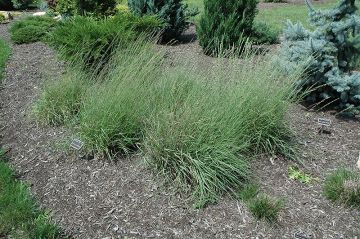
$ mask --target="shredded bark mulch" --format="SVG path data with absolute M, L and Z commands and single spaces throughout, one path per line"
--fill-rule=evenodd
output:
M 243 203 L 226 197 L 216 204 L 200 210 L 193 209 L 188 201 L 171 189 L 162 187 L 142 163 L 141 154 L 122 159 L 116 163 L 102 159 L 86 160 L 80 159 L 76 153 L 63 150 L 64 145 L 70 145 L 71 135 L 66 129 L 39 126 L 30 114 L 32 105 L 39 95 L 39 90 L 45 80 L 55 80 L 63 72 L 63 64 L 56 60 L 54 52 L 42 43 L 23 45 L 13 45 L 13 54 L 6 69 L 6 80 L 3 88 L 0 92 L 1 107 L 0 112 L 0 140 L 10 149 L 11 163 L 16 169 L 20 178 L 27 181 L 31 186 L 31 190 L 41 206 L 51 211 L 55 220 L 67 233 L 75 238 L 164 238 L 295 238 L 296 232 L 304 238 L 356 238 L 360 236 L 360 211 L 333 204 L 323 197 L 321 186 L 326 175 L 340 167 L 344 167 L 355 170 L 360 148 L 360 122 L 340 119 L 331 114 L 308 111 L 300 106 L 294 106 L 289 115 L 289 122 L 296 133 L 301 144 L 300 157 L 304 164 L 299 166 L 318 180 L 310 184 L 304 184 L 288 179 L 288 166 L 295 164 L 280 158 L 271 159 L 267 156 L 253 161 L 253 170 L 261 185 L 262 190 L 272 196 L 284 198 L 287 207 L 281 212 L 279 223 L 274 225 L 256 221 Z M 196 42 L 185 45 L 168 46 L 168 56 L 170 60 L 186 53 L 196 62 L 201 62 L 204 58 Z M 331 134 L 319 134 L 316 121 L 319 116 L 332 119 Z M 9 40 L 6 25 L 0 25 L 0 36 Z

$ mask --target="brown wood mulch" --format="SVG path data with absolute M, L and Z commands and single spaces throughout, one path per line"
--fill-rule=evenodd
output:
M 41 86 L 45 80 L 54 80 L 61 75 L 64 66 L 56 60 L 54 52 L 42 43 L 21 45 L 13 45 L 13 54 L 6 68 L 6 80 L 3 88 L 0 92 L 0 141 L 10 148 L 11 163 L 17 171 L 21 179 L 26 180 L 31 186 L 31 191 L 42 207 L 51 211 L 55 220 L 67 233 L 75 238 L 154 238 L 293 238 L 298 231 L 308 238 L 355 238 L 360 236 L 360 211 L 333 204 L 324 198 L 321 187 L 325 176 L 340 167 L 356 170 L 356 163 L 360 149 L 360 122 L 340 119 L 331 114 L 305 110 L 302 106 L 294 106 L 289 115 L 289 123 L 296 133 L 300 144 L 300 156 L 304 164 L 301 168 L 319 180 L 307 185 L 290 180 L 288 176 L 288 167 L 295 163 L 280 159 L 260 158 L 253 162 L 253 170 L 260 183 L 262 190 L 272 196 L 283 198 L 287 204 L 281 214 L 278 224 L 274 226 L 254 220 L 244 203 L 225 197 L 217 204 L 196 211 L 187 200 L 171 189 L 161 187 L 142 163 L 141 154 L 122 159 L 115 163 L 104 159 L 82 160 L 74 152 L 64 152 L 63 145 L 68 145 L 71 139 L 69 132 L 63 128 L 54 128 L 38 125 L 30 114 L 33 103 L 38 98 Z M 196 63 L 207 61 L 196 42 L 186 44 L 166 47 L 168 52 L 168 60 L 176 62 L 184 56 Z M 326 117 L 332 120 L 331 135 L 318 134 L 316 121 L 318 117 Z M 0 35 L 8 40 L 7 25 L 0 25 Z

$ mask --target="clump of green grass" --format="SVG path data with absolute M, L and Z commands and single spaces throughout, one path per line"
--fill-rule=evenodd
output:
M 14 172 L 5 161 L 5 154 L 0 148 L 0 235 L 12 238 L 65 238 L 58 227 L 51 222 L 49 215 L 38 207 L 31 196 L 29 195 L 27 186 L 23 183 L 15 179 Z
M 11 53 L 11 49 L 7 43 L 2 39 L 0 37 L 0 85 L 2 82 L 2 80 L 4 76 L 4 71 L 6 63 Z
M 258 194 L 260 190 L 258 185 L 257 184 L 253 184 L 249 183 L 247 184 L 245 184 L 239 193 L 238 196 L 239 199 L 245 202 L 248 202 L 255 198 Z
M 121 152 L 125 153 L 132 152 L 137 149 L 137 144 L 142 141 L 144 128 L 143 122 L 145 118 L 149 116 L 150 112 L 156 105 L 151 105 L 152 89 L 152 85 L 157 83 L 157 78 L 161 76 L 161 68 L 159 68 L 162 60 L 162 55 L 155 52 L 152 46 L 139 40 L 141 43 L 137 42 L 127 48 L 126 52 L 119 50 L 108 68 L 111 69 L 107 74 L 103 80 L 101 75 L 96 83 L 87 91 L 87 96 L 84 100 L 79 116 L 79 121 L 78 130 L 79 134 L 86 144 L 88 149 L 97 153 L 104 153 L 110 156 L 114 152 Z
M 76 115 L 76 131 L 84 142 L 87 150 L 95 153 L 106 154 L 111 157 L 118 152 L 129 153 L 140 148 L 144 155 L 148 164 L 156 173 L 166 178 L 168 182 L 192 190 L 196 208 L 217 201 L 220 195 L 227 193 L 234 194 L 249 177 L 249 159 L 260 153 L 280 154 L 290 157 L 295 156 L 291 142 L 291 133 L 285 121 L 285 115 L 289 105 L 294 101 L 297 94 L 292 86 L 298 76 L 283 77 L 274 67 L 270 56 L 259 57 L 249 53 L 240 60 L 238 58 L 222 59 L 207 71 L 197 69 L 194 65 L 170 67 L 163 63 L 163 54 L 157 53 L 151 45 L 138 41 L 124 49 L 120 48 L 111 61 L 106 63 L 104 69 L 105 73 L 96 74 L 94 83 L 86 90 L 80 104 L 81 106 Z
M 333 173 L 328 176 L 325 181 L 323 189 L 325 196 L 330 200 L 334 202 L 341 203 L 345 205 L 350 207 L 354 207 L 360 209 L 360 174 L 343 169 L 339 169 Z
M 260 189 L 258 184 L 250 183 L 246 183 L 236 196 L 245 203 L 254 217 L 258 220 L 265 220 L 270 223 L 275 223 L 278 219 L 278 213 L 282 210 L 284 203 L 280 200 L 272 198 L 264 194 L 260 194 Z
M 39 99 L 36 103 L 33 111 L 38 120 L 46 124 L 53 125 L 62 125 L 71 121 L 75 118 L 79 111 L 85 94 L 93 81 L 90 76 L 77 68 L 73 68 L 64 75 L 62 75 L 60 79 L 48 82 L 43 89 Z
M 275 70 L 270 59 L 260 60 L 250 54 L 241 59 L 241 64 L 238 59 L 230 59 L 206 72 L 202 72 L 192 68 L 171 70 L 161 82 L 162 88 L 155 91 L 163 105 L 147 121 L 143 149 L 148 159 L 149 164 L 158 172 L 164 175 L 172 181 L 176 181 L 183 185 L 189 185 L 194 191 L 194 196 L 197 200 L 200 207 L 207 203 L 216 201 L 221 194 L 225 192 L 233 193 L 249 175 L 248 158 L 259 153 L 281 154 L 291 156 L 293 152 L 290 142 L 291 134 L 285 122 L 285 114 L 290 103 L 294 98 L 292 90 L 292 84 L 294 79 L 284 78 Z
M 248 205 L 249 209 L 253 216 L 259 220 L 265 220 L 270 223 L 274 223 L 278 220 L 278 216 L 283 207 L 283 202 L 280 200 L 274 199 L 269 197 L 265 195 L 262 195 L 250 201 Z
M 18 44 L 22 44 L 35 42 L 42 41 L 47 35 L 53 29 L 57 23 L 55 20 L 50 17 L 34 17 L 30 16 L 32 17 L 27 17 L 16 21 L 12 24 L 10 29 L 11 37 L 14 43 Z

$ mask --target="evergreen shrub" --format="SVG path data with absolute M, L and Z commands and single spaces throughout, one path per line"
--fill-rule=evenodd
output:
M 284 31 L 284 42 L 283 42 L 279 65 L 283 66 L 286 72 L 291 72 L 305 62 L 309 62 L 306 74 L 298 85 L 305 90 L 312 89 L 305 100 L 310 103 L 316 103 L 325 106 L 332 106 L 355 115 L 360 112 L 360 73 L 355 70 L 359 62 L 360 46 L 360 16 L 356 13 L 357 9 L 355 4 L 355 0 L 342 0 L 333 9 L 320 11 L 314 9 L 312 5 L 306 0 L 310 10 L 310 23 L 316 29 L 313 31 L 306 29 L 299 23 L 294 24 L 289 21 Z
M 257 8 L 258 0 L 230 0 L 226 1 L 210 0 L 205 0 L 204 4 L 205 6 L 205 11 L 201 18 L 197 31 L 200 43 L 206 54 L 216 55 L 222 51 L 233 48 L 241 48 L 253 32 L 253 27 L 254 19 L 258 11 Z
M 80 60 L 85 68 L 90 69 L 100 69 L 109 59 L 115 49 L 120 48 L 125 49 L 128 44 L 136 39 L 140 34 L 151 34 L 162 26 L 157 18 L 150 16 L 138 17 L 130 13 L 119 13 L 114 18 L 97 20 L 92 18 L 87 17 L 77 16 L 66 21 L 60 23 L 50 35 L 48 40 L 50 45 L 56 49 L 64 59 L 69 61 Z
M 49 17 L 26 17 L 26 18 L 15 21 L 10 28 L 11 38 L 15 44 L 19 44 L 30 43 L 39 41 L 43 40 L 47 35 L 55 26 L 57 22 L 53 19 Z
M 164 41 L 168 41 L 173 39 L 177 39 L 189 26 L 189 18 L 197 14 L 197 12 L 193 10 L 189 10 L 187 5 L 183 4 L 182 0 L 129 0 L 128 5 L 131 11 L 135 14 L 140 16 L 149 15 L 155 15 L 166 24 L 163 30 L 162 39 Z

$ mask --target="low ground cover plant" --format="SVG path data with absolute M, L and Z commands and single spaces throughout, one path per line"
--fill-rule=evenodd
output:
M 1 13 L 0 14 L 0 24 L 3 23 L 6 19 L 5 15 Z
M 118 14 L 110 19 L 101 19 L 99 20 L 87 17 L 78 16 L 60 23 L 51 33 L 47 39 L 48 43 L 59 52 L 60 56 L 67 61 L 81 61 L 86 69 L 98 69 L 108 61 L 115 49 L 120 48 L 125 49 L 128 45 L 136 40 L 141 34 L 148 35 L 154 34 L 161 29 L 162 23 L 156 17 L 152 16 L 137 17 L 130 13 L 123 13 Z
M 34 17 L 30 16 L 32 17 L 27 17 L 14 22 L 11 26 L 10 30 L 11 36 L 12 41 L 17 44 L 22 44 L 35 42 L 44 40 L 48 33 L 53 30 L 57 22 L 53 19 L 49 17 Z
M 315 179 L 310 175 L 302 171 L 302 170 L 295 166 L 290 166 L 288 169 L 288 174 L 289 178 L 293 180 L 298 181 L 305 184 L 309 184 Z
M 48 214 L 42 210 L 41 211 L 29 193 L 27 185 L 15 179 L 14 171 L 5 161 L 6 159 L 4 151 L 0 148 L 0 235 L 12 238 L 65 238 L 65 237 L 57 226 L 52 223 Z
M 246 204 L 249 210 L 254 217 L 258 220 L 264 220 L 270 223 L 276 223 L 278 219 L 279 213 L 282 209 L 285 203 L 281 200 L 267 196 L 266 194 L 260 193 L 260 189 L 258 185 L 253 183 L 248 183 L 244 185 L 244 186 L 238 194 L 238 198 Z
M 4 76 L 4 72 L 6 63 L 9 57 L 11 52 L 11 48 L 9 46 L 4 40 L 0 38 L 0 83 L 1 85 Z
M 74 82 L 59 84 L 58 91 L 62 91 L 59 100 L 70 99 L 67 103 L 50 104 L 49 112 L 69 112 L 59 118 L 71 118 L 73 129 L 85 143 L 85 147 L 88 152 L 107 155 L 113 158 L 117 153 L 130 153 L 140 149 L 149 165 L 157 175 L 162 175 L 169 182 L 192 191 L 196 208 L 218 200 L 220 194 L 227 193 L 233 194 L 249 176 L 249 158 L 259 153 L 282 154 L 292 158 L 291 133 L 285 122 L 285 114 L 289 105 L 293 101 L 296 94 L 292 88 L 297 76 L 285 77 L 273 68 L 272 57 L 266 56 L 262 61 L 249 52 L 240 63 L 238 58 L 231 58 L 212 68 L 208 72 L 200 71 L 194 66 L 169 67 L 163 63 L 163 55 L 154 50 L 152 45 L 141 40 L 123 49 L 119 47 L 116 53 L 103 69 L 107 72 L 96 74 L 89 85 L 80 98 L 68 97 L 65 91 L 70 90 L 69 95 L 81 88 L 75 85 L 82 84 L 82 80 L 75 78 L 66 79 Z M 44 93 L 45 97 L 39 100 L 57 99 L 56 88 Z M 47 111 L 48 105 L 40 109 L 40 115 Z M 57 110 L 58 105 L 65 105 L 66 110 Z M 259 61 L 255 66 L 254 61 Z
M 360 74 L 354 71 L 358 64 L 360 53 L 360 17 L 356 14 L 357 8 L 354 0 L 341 0 L 335 8 L 325 11 L 317 11 L 308 3 L 310 10 L 310 22 L 316 30 L 310 31 L 304 28 L 300 23 L 294 24 L 289 22 L 284 32 L 285 41 L 282 47 L 281 62 L 278 64 L 283 66 L 287 72 L 291 72 L 293 68 L 305 61 L 310 61 L 309 68 L 299 84 L 304 90 L 312 89 L 305 99 L 308 103 L 318 104 L 324 107 L 329 106 L 355 114 L 360 113 Z
M 354 207 L 360 209 L 360 174 L 358 173 L 343 169 L 339 169 L 327 177 L 324 184 L 323 189 L 325 196 L 330 200 L 350 207 Z
M 279 213 L 282 209 L 284 205 L 284 203 L 280 200 L 272 198 L 266 195 L 260 195 L 249 202 L 249 209 L 253 216 L 259 220 L 265 220 L 270 223 L 275 223 L 278 219 Z

